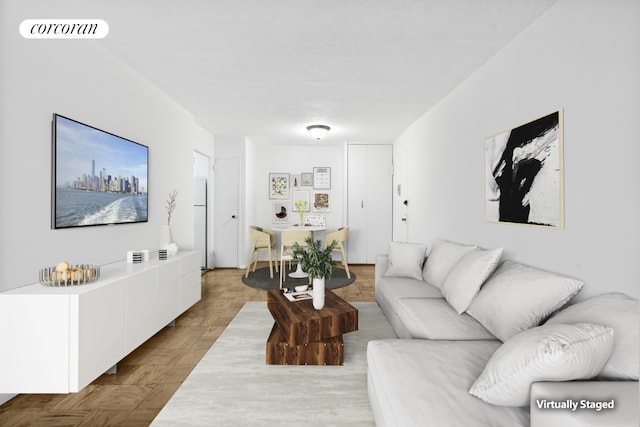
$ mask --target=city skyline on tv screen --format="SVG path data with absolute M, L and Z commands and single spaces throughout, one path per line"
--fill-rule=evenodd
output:
M 55 189 L 54 228 L 58 228 L 148 221 L 147 187 L 148 173 L 148 147 L 143 145 L 62 116 L 55 115 L 54 137 L 55 151 L 54 167 L 55 171 Z

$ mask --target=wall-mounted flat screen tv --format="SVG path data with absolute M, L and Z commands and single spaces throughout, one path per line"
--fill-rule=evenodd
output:
M 54 113 L 53 120 L 53 143 L 52 228 L 58 229 L 63 228 L 148 222 L 148 147 L 138 143 Z

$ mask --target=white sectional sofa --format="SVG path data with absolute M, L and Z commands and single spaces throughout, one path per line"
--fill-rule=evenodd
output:
M 398 335 L 398 339 L 370 341 L 367 352 L 369 396 L 376 423 L 380 426 L 492 426 L 638 426 L 639 317 L 637 299 L 618 293 L 610 293 L 571 305 L 566 304 L 584 287 L 581 281 L 501 258 L 503 251 L 439 240 L 430 245 L 391 242 L 389 254 L 378 256 L 375 268 L 376 300 Z

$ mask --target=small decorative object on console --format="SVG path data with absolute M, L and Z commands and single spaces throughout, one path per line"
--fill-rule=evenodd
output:
M 168 258 L 169 257 L 176 255 L 178 252 L 178 247 L 176 243 L 170 243 L 165 245 L 160 249 L 162 249 L 166 250 L 167 254 Z
M 73 286 L 95 282 L 100 276 L 100 266 L 82 264 L 73 266 L 66 262 L 60 262 L 54 267 L 43 268 L 39 270 L 39 280 L 42 285 L 56 287 Z
M 145 262 L 149 260 L 149 251 L 147 250 L 137 250 L 135 251 L 128 251 L 127 254 L 127 262 L 130 263 L 140 263 L 144 261 Z

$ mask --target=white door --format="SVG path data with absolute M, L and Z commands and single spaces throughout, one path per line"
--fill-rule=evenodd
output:
M 367 199 L 368 205 L 367 210 L 367 250 L 366 255 L 368 264 L 375 263 L 376 255 L 388 253 L 389 243 L 392 239 L 392 194 L 393 176 L 392 145 L 367 145 Z
M 230 157 L 228 158 L 216 158 L 215 163 L 215 229 L 215 266 L 237 268 L 238 266 L 238 223 L 239 199 L 240 160 L 236 157 Z
M 393 176 L 392 145 L 348 145 L 348 209 L 349 227 L 348 258 L 350 263 L 361 263 L 370 264 L 375 263 L 376 255 L 388 252 L 388 245 L 392 238 L 392 194 Z
M 356 264 L 362 264 L 367 263 L 366 253 L 367 251 L 367 217 L 365 207 L 365 200 L 367 197 L 367 169 L 366 165 L 367 151 L 367 145 L 349 145 L 348 150 L 348 214 L 349 236 L 347 249 L 348 253 L 347 257 L 349 263 Z

